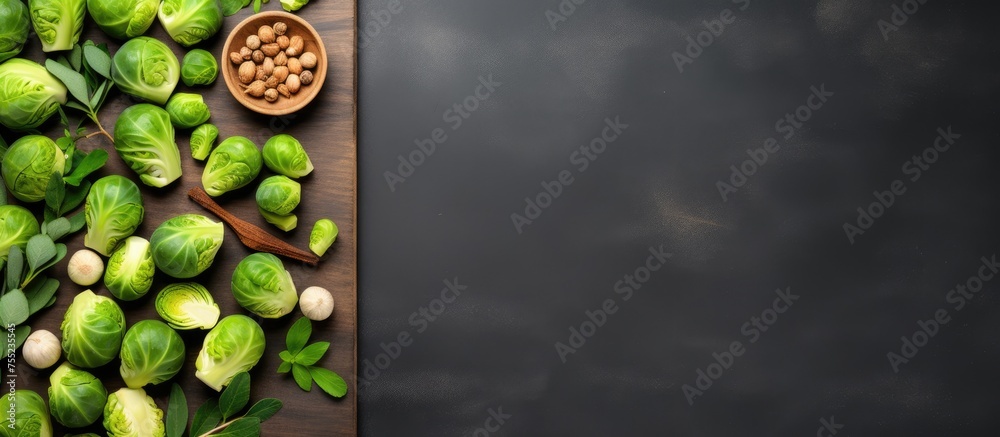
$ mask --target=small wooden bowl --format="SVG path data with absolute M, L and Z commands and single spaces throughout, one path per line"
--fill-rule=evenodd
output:
M 286 115 L 300 110 L 313 100 L 319 92 L 324 82 L 327 70 L 327 56 L 321 37 L 311 25 L 299 16 L 282 11 L 267 11 L 250 16 L 239 23 L 229 35 L 225 43 L 220 63 L 225 82 L 232 96 L 244 106 L 256 112 L 267 115 Z M 312 70 L 314 78 L 310 84 L 301 86 L 299 92 L 287 97 L 281 96 L 274 102 L 268 102 L 262 97 L 253 97 L 244 92 L 245 87 L 240 81 L 238 75 L 239 65 L 235 65 L 230 59 L 230 53 L 240 51 L 246 44 L 247 37 L 252 34 L 257 34 L 259 28 L 264 25 L 272 25 L 279 21 L 285 23 L 288 28 L 285 35 L 290 37 L 297 35 L 304 39 L 304 52 L 313 52 L 317 58 L 317 65 Z

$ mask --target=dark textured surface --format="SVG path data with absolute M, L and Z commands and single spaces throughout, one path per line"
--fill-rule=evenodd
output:
M 997 157 L 994 13 L 983 2 L 930 0 L 885 40 L 877 21 L 891 21 L 894 1 L 586 1 L 553 30 L 545 14 L 559 9 L 559 1 L 403 0 L 397 14 L 385 12 L 394 1 L 361 0 L 360 11 L 360 333 L 359 369 L 389 349 L 360 391 L 362 435 L 411 435 L 814 435 L 832 415 L 841 435 L 994 436 L 998 318 L 997 284 L 991 281 L 961 309 L 948 291 L 978 273 L 981 257 L 996 254 L 998 237 L 993 190 Z M 564 365 L 555 347 L 609 298 L 619 309 Z M 906 190 L 852 245 L 842 227 L 898 179 Z M 729 7 L 736 19 L 680 74 L 672 56 Z M 716 185 L 773 136 L 779 149 L 725 202 Z M 896 373 L 887 357 L 941 308 L 950 320 Z M 682 390 L 736 340 L 744 352 L 691 406 Z M 519 234 L 510 214 L 525 214 L 525 197 L 535 197 L 565 169 L 574 181 Z M 404 181 L 389 188 L 384 171 L 398 171 L 399 155 L 408 155 L 439 127 L 448 138 Z M 648 248 L 661 246 L 673 256 L 626 302 L 614 285 L 646 262 Z M 774 126 L 821 85 L 834 94 L 789 139 Z M 572 153 L 601 134 L 608 117 L 630 126 L 583 172 Z M 490 75 L 503 84 L 455 130 L 446 110 L 473 94 L 480 78 Z M 771 306 L 779 287 L 800 297 L 758 340 L 742 326 Z M 962 136 L 914 181 L 912 158 L 934 143 L 939 126 Z M 418 312 L 441 296 L 442 280 L 456 278 L 466 288 L 432 323 Z M 512 416 L 493 433 L 484 429 L 492 407 Z M 399 334 L 409 346 L 394 351 Z

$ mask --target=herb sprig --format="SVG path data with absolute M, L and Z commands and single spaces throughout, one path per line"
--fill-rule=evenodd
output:
M 241 416 L 236 416 L 249 402 L 251 381 L 248 372 L 238 373 L 218 398 L 211 398 L 197 410 L 192 420 L 190 433 L 190 437 L 225 436 L 240 437 L 259 436 L 261 432 L 261 424 L 276 414 L 284 406 L 280 400 L 273 398 L 261 399 L 254 404 Z M 165 429 L 167 437 L 182 437 L 187 427 L 188 409 L 186 398 L 180 385 L 173 383 L 167 409 Z
M 111 76 L 111 57 L 106 44 L 97 45 L 90 40 L 81 45 L 75 45 L 70 52 L 55 59 L 47 59 L 45 63 L 46 69 L 66 86 L 70 94 L 76 100 L 67 102 L 65 106 L 82 111 L 96 126 L 100 131 L 86 136 L 87 138 L 101 133 L 113 142 L 113 138 L 103 126 L 99 120 L 98 113 L 114 83 Z
M 347 392 L 347 385 L 343 378 L 334 372 L 315 365 L 325 354 L 330 346 L 330 342 L 318 342 L 306 345 L 312 333 L 311 321 L 304 317 L 296 321 L 289 330 L 286 339 L 287 350 L 281 351 L 279 355 L 283 362 L 279 365 L 278 373 L 287 373 L 291 371 L 294 379 L 300 388 L 305 391 L 311 391 L 313 381 L 325 392 L 334 397 L 343 397 Z

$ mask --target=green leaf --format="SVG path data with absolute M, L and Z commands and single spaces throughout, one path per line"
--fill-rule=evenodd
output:
M 23 281 L 20 286 L 24 287 L 31 283 L 34 278 L 43 272 L 63 259 L 67 253 L 66 245 L 59 243 L 55 244 L 56 256 L 53 258 L 43 265 L 35 269 L 32 269 Z
M 222 393 L 219 399 L 219 405 L 223 420 L 227 419 L 244 408 L 249 401 L 250 389 L 250 378 L 248 372 L 241 372 L 235 376 Z
M 306 391 L 310 391 L 312 386 L 312 379 L 308 368 L 300 364 L 292 364 L 292 370 L 293 376 L 296 382 L 302 390 Z
M 310 367 L 309 371 L 312 378 L 321 389 L 332 396 L 340 398 L 344 396 L 347 392 L 347 383 L 336 373 L 326 369 L 318 367 Z
M 20 324 L 27 320 L 30 313 L 28 302 L 23 292 L 17 288 L 8 292 L 0 298 L 0 325 L 7 327 Z
M 9 248 L 7 263 L 7 269 L 5 281 L 6 289 L 11 290 L 17 288 L 23 275 L 24 259 L 23 253 L 20 247 L 16 245 Z
M 200 436 L 213 429 L 219 425 L 222 421 L 222 416 L 219 407 L 217 398 L 209 398 L 195 413 L 192 422 L 190 436 Z
M 82 64 L 82 55 L 83 55 L 81 47 L 75 43 L 68 55 L 68 60 L 73 70 L 80 71 Z
M 73 108 L 86 113 L 90 112 L 90 108 L 89 108 L 78 102 L 74 101 L 69 101 L 64 105 L 67 107 Z
M 165 428 L 167 437 L 182 437 L 187 426 L 188 412 L 188 408 L 186 398 L 184 392 L 177 383 L 173 383 L 171 387 L 171 391 L 167 410 Z
M 283 374 L 287 373 L 291 370 L 292 366 L 292 363 L 288 361 L 283 361 L 279 366 L 277 373 Z
M 83 48 L 83 52 L 87 65 L 94 71 L 107 79 L 111 79 L 111 58 L 108 53 L 100 49 L 97 45 L 87 44 Z
M 72 186 L 66 187 L 66 192 L 60 210 L 61 215 L 73 210 L 77 208 L 86 198 L 91 186 L 91 182 L 87 180 L 83 180 L 79 186 Z
M 97 88 L 92 94 L 88 103 L 89 107 L 94 109 L 94 113 L 98 110 L 102 100 L 105 93 L 105 90 L 108 86 L 110 82 L 104 80 Z
M 102 149 L 95 149 L 86 155 L 81 162 L 77 165 L 69 176 L 64 177 L 65 183 L 74 186 L 78 186 L 85 177 L 104 166 L 108 159 L 108 153 Z
M 37 234 L 29 239 L 26 248 L 26 255 L 29 271 L 33 272 L 40 271 L 39 267 L 43 266 L 56 256 L 57 252 L 55 244 L 49 236 L 44 234 Z
M 19 348 L 27 338 L 31 331 L 31 327 L 27 325 L 20 325 L 15 328 L 14 332 L 15 338 L 15 350 Z
M 244 417 L 234 421 L 222 431 L 212 435 L 219 437 L 259 437 L 261 431 L 260 427 L 261 421 L 255 417 Z
M 311 322 L 308 318 L 304 317 L 298 319 L 289 330 L 286 339 L 286 344 L 288 352 L 294 355 L 298 354 L 307 343 L 312 331 Z
M 55 241 L 56 241 L 69 234 L 71 227 L 70 221 L 64 217 L 61 217 L 49 222 L 43 223 L 41 231 L 47 235 Z
M 70 233 L 74 233 L 78 231 L 84 227 L 86 223 L 86 219 L 84 211 L 82 211 L 69 218 L 72 227 Z
M 51 278 L 45 278 L 44 280 L 38 281 L 34 281 L 23 290 L 29 305 L 29 313 L 33 314 L 42 309 L 46 308 L 57 292 L 60 284 L 58 280 Z
M 310 345 L 305 348 L 294 357 L 293 362 L 307 366 L 313 365 L 320 360 L 327 351 L 330 345 L 330 342 L 318 342 Z
M 262 422 L 266 421 L 277 413 L 283 407 L 283 403 L 279 400 L 274 398 L 265 398 L 255 403 L 248 411 L 244 417 L 256 417 Z
M 53 173 L 49 180 L 46 190 L 45 197 L 45 208 L 43 221 L 48 222 L 62 215 L 61 207 L 63 203 L 66 192 L 65 188 L 65 184 L 62 177 L 57 173 Z
M 253 7 L 254 13 L 259 13 L 261 8 L 262 2 L 262 0 L 254 0 L 253 3 Z
M 89 101 L 88 87 L 83 75 L 78 72 L 48 58 L 45 64 L 47 70 L 61 81 L 66 87 L 74 98 L 86 105 Z

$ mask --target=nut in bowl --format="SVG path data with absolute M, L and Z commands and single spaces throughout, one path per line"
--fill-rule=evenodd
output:
M 312 26 L 296 15 L 281 11 L 269 11 L 252 15 L 237 25 L 227 38 L 222 55 L 223 76 L 230 93 L 244 106 L 258 113 L 269 115 L 284 115 L 298 111 L 310 103 L 320 91 L 327 71 L 327 57 L 321 38 Z

